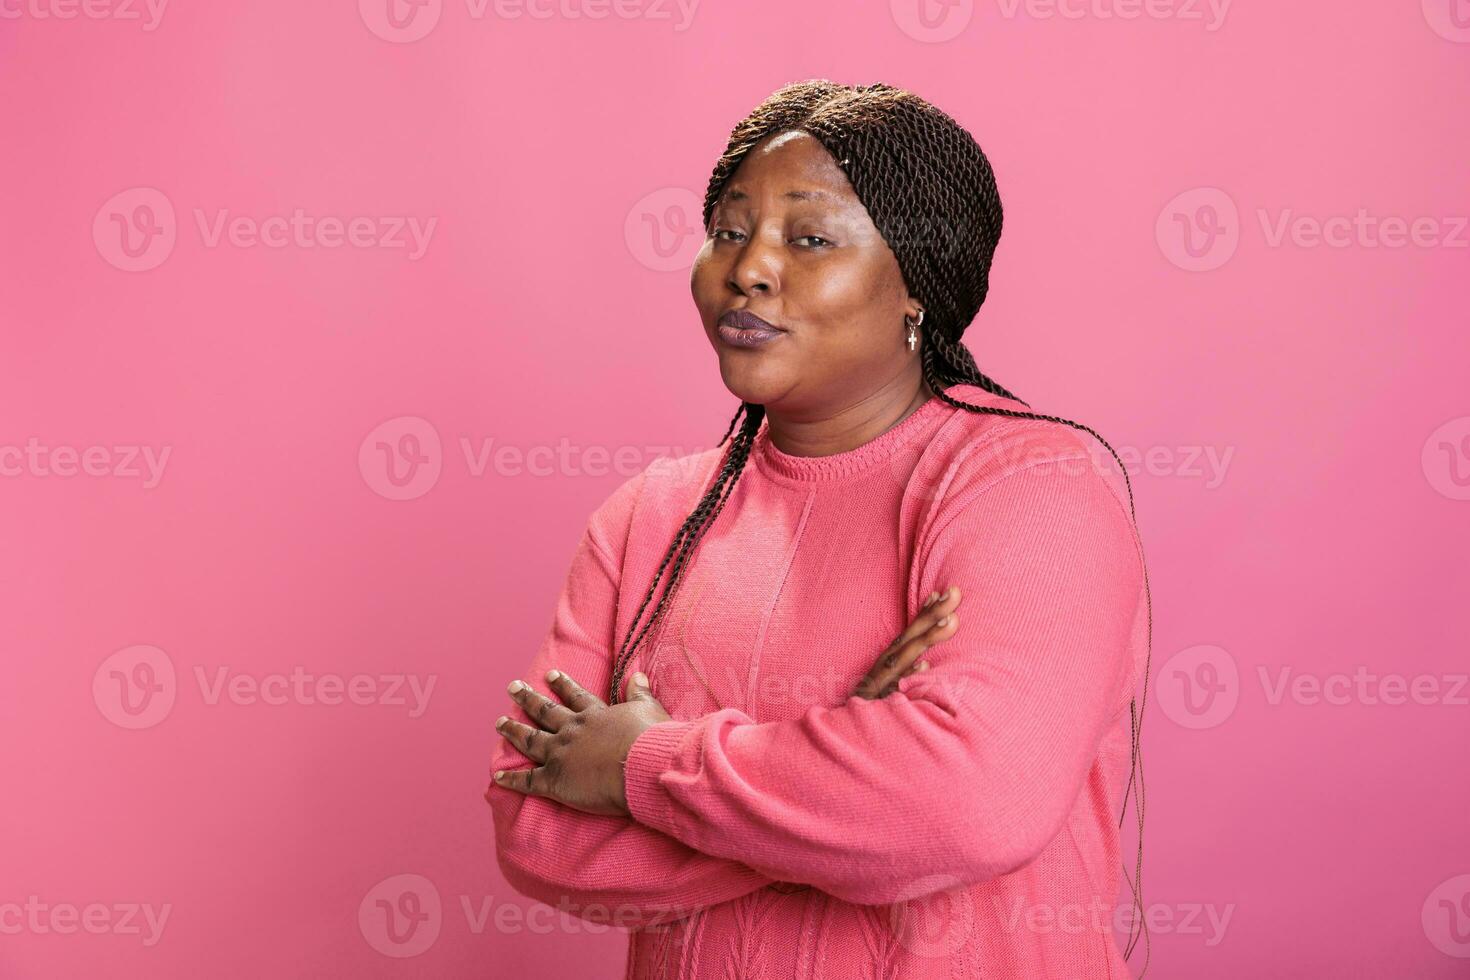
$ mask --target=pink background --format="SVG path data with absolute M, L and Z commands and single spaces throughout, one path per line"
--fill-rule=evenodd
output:
M 1129 452 L 1155 599 L 1154 683 L 1144 727 L 1149 809 L 1143 896 L 1155 924 L 1150 976 L 1453 977 L 1470 969 L 1470 779 L 1466 779 L 1470 604 L 1470 332 L 1467 327 L 1470 5 L 1302 3 L 1230 4 L 1071 0 L 1064 9 L 998 0 L 850 5 L 705 2 L 686 15 L 662 0 L 625 0 L 622 17 L 590 0 L 481 8 L 472 0 L 432 0 L 398 28 L 384 3 L 170 3 L 154 24 L 146 7 L 6 0 L 0 37 L 0 592 L 4 597 L 0 838 L 0 977 L 622 976 L 624 939 L 555 914 L 513 921 L 524 901 L 499 878 L 482 790 L 504 688 L 540 642 L 583 521 L 615 486 L 656 456 L 711 447 L 734 413 L 687 292 L 698 200 L 731 126 L 776 86 L 807 77 L 908 86 L 969 126 L 994 162 L 1007 216 L 988 301 L 966 339 L 984 369 L 1041 410 L 1085 421 Z M 1340 221 L 1334 246 L 1276 222 L 1350 218 L 1420 222 L 1420 241 L 1395 246 Z M 248 227 L 300 209 L 314 231 L 258 243 Z M 388 934 L 382 897 L 421 912 L 414 931 Z M 430 232 L 420 255 L 391 230 L 409 216 Z M 131 905 L 169 913 L 160 936 Z M 418 712 L 405 678 L 432 687 Z M 277 687 L 299 667 L 315 685 Z

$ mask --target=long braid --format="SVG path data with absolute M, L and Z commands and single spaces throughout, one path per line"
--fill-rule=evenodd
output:
M 974 369 L 972 376 L 964 377 L 965 367 L 953 365 L 954 356 L 938 353 L 942 348 L 939 336 L 925 333 L 922 360 L 925 381 L 938 398 L 948 404 L 975 413 L 1051 421 L 1086 431 L 1104 445 L 1118 463 L 1128 490 L 1130 516 L 1136 521 L 1131 483 L 1121 460 L 1108 442 L 1097 432 L 1084 424 L 1063 418 L 990 406 L 975 405 L 950 397 L 944 389 L 952 384 L 976 385 L 1009 399 L 1021 401 Z M 1135 697 L 1130 703 L 1131 766 L 1119 818 L 1120 828 L 1126 813 L 1127 805 L 1136 777 L 1138 786 L 1135 810 L 1139 838 L 1134 873 L 1131 878 L 1125 865 L 1123 871 L 1139 914 L 1135 919 L 1141 931 L 1135 934 L 1130 923 L 1130 936 L 1124 955 L 1129 958 L 1139 937 L 1147 937 L 1146 916 L 1142 914 L 1141 884 L 1145 798 L 1141 744 L 1141 718 L 1147 697 L 1152 641 L 1151 595 L 1148 582 L 1147 567 L 1143 564 L 1143 579 L 1147 607 L 1148 631 L 1142 699 Z M 1145 960 L 1140 979 L 1146 971 L 1151 952 L 1151 942 L 1145 945 Z M 956 343 L 948 349 L 963 351 L 971 366 L 974 362 L 962 344 Z
M 951 344 L 937 333 L 925 334 L 925 343 L 921 356 L 925 378 L 936 395 L 952 384 L 967 384 L 976 385 L 994 394 L 1028 405 L 1027 403 L 981 372 L 969 351 L 960 343 Z M 951 400 L 951 404 L 961 405 Z
M 615 660 L 607 703 L 614 704 L 620 702 L 625 670 L 642 638 L 661 622 L 669 600 L 680 581 L 689 557 L 708 526 L 714 522 L 745 466 L 756 434 L 765 415 L 765 407 L 742 402 L 719 445 L 725 444 L 743 414 L 744 420 L 741 430 L 727 450 L 715 479 L 691 514 L 683 523 L 657 571 Z M 647 624 L 634 635 L 634 631 L 672 559 L 673 565 L 668 582 Z
M 1136 520 L 1131 480 L 1112 446 L 1090 427 L 1064 418 L 965 403 L 945 393 L 948 388 L 964 383 L 1031 407 L 981 371 L 960 338 L 986 299 L 992 258 L 1003 228 L 1003 210 L 990 162 L 969 132 L 952 118 L 914 94 L 882 83 L 860 86 L 840 85 L 825 79 L 810 79 L 779 88 L 731 131 L 726 149 L 711 172 L 702 212 L 706 231 L 723 190 L 750 151 L 766 138 L 788 130 L 802 130 L 820 141 L 845 174 L 897 261 L 910 294 L 924 301 L 922 375 L 935 395 L 948 404 L 971 412 L 1056 422 L 1088 432 L 1107 448 L 1123 472 L 1131 516 Z M 765 414 L 764 407 L 743 402 L 719 444 L 724 445 L 744 417 L 713 481 L 676 534 L 633 621 L 615 661 L 608 703 L 618 703 L 624 673 L 644 637 L 657 627 L 705 530 L 713 523 L 743 471 Z M 1134 877 L 1122 868 L 1140 914 L 1144 808 L 1141 720 L 1147 696 L 1152 640 L 1151 596 L 1145 566 L 1143 578 L 1148 609 L 1148 642 L 1142 700 L 1134 698 L 1130 706 L 1132 763 L 1118 823 L 1121 827 L 1136 777 L 1138 783 L 1136 813 L 1139 838 Z M 671 573 L 646 625 L 637 626 L 671 562 Z M 1145 917 L 1139 914 L 1140 935 L 1131 934 L 1124 958 L 1130 957 L 1138 937 L 1148 937 Z

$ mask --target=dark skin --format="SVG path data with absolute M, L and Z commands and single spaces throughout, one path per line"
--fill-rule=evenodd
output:
M 905 316 L 917 319 L 923 306 L 908 293 L 898 263 L 839 166 L 818 140 L 802 132 L 777 133 L 753 148 L 727 185 L 712 215 L 710 234 L 692 266 L 691 290 L 707 336 L 716 350 L 725 387 L 744 401 L 765 406 L 773 444 L 793 456 L 823 456 L 854 449 L 888 430 L 933 396 L 923 379 L 918 346 L 908 349 Z M 729 346 L 719 339 L 715 325 L 723 312 L 744 308 L 788 332 L 772 343 L 753 349 Z
M 728 390 L 745 402 L 764 405 L 774 446 L 794 456 L 825 456 L 857 448 L 892 428 L 933 396 L 923 379 L 918 345 L 910 350 L 906 317 L 918 319 L 922 306 L 907 290 L 898 263 L 836 161 L 816 139 L 798 130 L 772 135 L 752 149 L 724 189 L 691 273 L 691 291 Z M 635 740 L 650 726 L 672 718 L 635 673 L 629 680 L 623 702 L 610 706 L 565 674 L 552 669 L 546 681 L 559 700 L 548 698 L 516 679 L 508 688 L 511 697 L 536 723 L 533 727 L 502 715 L 496 729 L 537 766 L 498 772 L 485 797 L 498 787 L 549 798 L 588 813 L 628 815 L 623 765 Z M 958 624 L 959 589 L 951 588 L 942 598 L 936 592 L 853 691 L 854 696 L 878 699 L 894 692 L 901 677 L 928 667 L 919 657 L 927 648 L 952 636 Z M 727 345 L 715 329 L 722 313 L 746 309 L 785 332 L 760 348 Z

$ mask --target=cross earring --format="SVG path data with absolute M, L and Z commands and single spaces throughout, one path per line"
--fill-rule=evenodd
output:
M 904 321 L 909 325 L 908 342 L 909 349 L 913 351 L 917 345 L 918 337 L 916 328 L 921 325 L 924 317 L 924 311 L 920 309 L 917 320 L 911 321 L 907 314 Z

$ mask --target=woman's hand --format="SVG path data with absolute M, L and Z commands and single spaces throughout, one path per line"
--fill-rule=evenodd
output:
M 628 815 L 623 764 L 634 741 L 648 726 L 672 719 L 646 685 L 644 675 L 636 672 L 629 683 L 627 700 L 611 707 L 560 671 L 552 670 L 547 673 L 547 682 L 563 703 L 548 698 L 517 679 L 507 687 L 511 696 L 540 727 L 532 727 L 501 715 L 495 728 L 523 754 L 538 764 L 535 768 L 497 771 L 495 781 L 485 794 L 487 801 L 496 785 L 525 794 L 542 796 L 592 814 Z
M 959 587 L 951 587 L 944 594 L 932 593 L 911 624 L 882 654 L 854 691 L 854 695 L 868 699 L 880 699 L 896 691 L 899 680 L 911 673 L 928 670 L 928 662 L 918 659 L 927 649 L 952 636 L 958 622 L 956 610 L 961 598 Z

